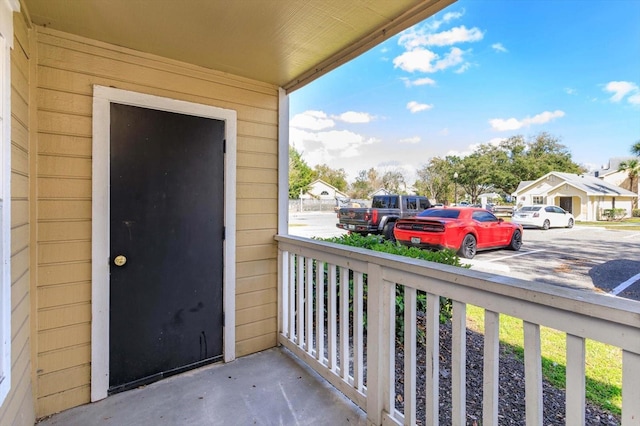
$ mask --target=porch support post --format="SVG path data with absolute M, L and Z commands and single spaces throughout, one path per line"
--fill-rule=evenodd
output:
M 395 291 L 395 286 L 391 283 L 382 279 L 382 266 L 369 263 L 367 276 L 368 282 L 367 306 L 368 320 L 367 343 L 367 395 L 366 404 L 367 420 L 369 425 L 382 425 L 385 412 L 392 413 L 395 408 L 392 403 L 394 395 L 389 391 L 394 377 L 394 355 L 392 351 L 394 347 Z

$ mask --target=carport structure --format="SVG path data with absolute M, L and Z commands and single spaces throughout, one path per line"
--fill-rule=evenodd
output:
M 279 345 L 286 346 L 365 411 L 370 424 L 415 423 L 415 340 L 406 340 L 404 411 L 394 408 L 394 363 L 395 283 L 406 291 L 405 331 L 413 337 L 416 325 L 415 293 L 427 292 L 428 368 L 427 423 L 438 423 L 437 302 L 440 296 L 454 299 L 453 424 L 465 424 L 464 328 L 466 303 L 487 308 L 485 363 L 485 424 L 497 424 L 498 391 L 497 336 L 499 312 L 517 316 L 525 321 L 527 368 L 527 424 L 541 424 L 540 325 L 569 332 L 567 419 L 572 424 L 583 424 L 585 339 L 594 338 L 624 349 L 623 423 L 638 424 L 640 385 L 635 379 L 640 371 L 640 323 L 636 303 L 543 286 L 531 289 L 524 282 L 331 245 L 287 235 L 288 97 L 291 92 L 451 4 L 452 0 L 374 0 L 366 2 L 338 0 L 211 1 L 91 0 L 5 0 L 0 3 L 3 62 L 2 251 L 3 263 L 0 303 L 0 424 L 33 424 L 36 418 L 106 398 L 109 394 L 216 361 L 226 362 Z M 338 288 L 353 279 L 354 298 L 337 301 Z

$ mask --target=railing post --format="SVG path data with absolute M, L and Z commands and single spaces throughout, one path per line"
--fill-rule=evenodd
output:
M 637 378 L 640 373 L 640 354 L 635 353 L 628 351 L 623 351 L 622 358 L 623 372 L 622 395 L 622 424 L 625 426 L 636 426 L 640 425 L 640 385 Z
M 368 316 L 367 329 L 367 397 L 366 408 L 368 425 L 382 425 L 385 411 L 390 412 L 394 409 L 390 388 L 394 377 L 394 370 L 395 354 L 391 352 L 394 347 L 393 342 L 395 329 L 393 325 L 395 318 L 395 286 L 382 279 L 382 266 L 369 263 L 367 275 L 368 284 L 367 311 Z

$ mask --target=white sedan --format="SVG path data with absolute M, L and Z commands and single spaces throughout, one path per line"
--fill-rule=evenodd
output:
M 574 224 L 574 216 L 570 213 L 555 205 L 528 205 L 521 208 L 514 212 L 512 218 L 512 222 L 517 223 L 525 227 L 536 227 L 546 230 L 552 227 L 561 227 L 572 228 Z

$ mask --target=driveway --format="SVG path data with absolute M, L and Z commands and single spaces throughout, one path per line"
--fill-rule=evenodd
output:
M 475 258 L 469 261 L 473 269 L 519 278 L 534 282 L 545 282 L 563 286 L 600 291 L 640 301 L 640 231 L 623 231 L 577 225 L 571 229 L 560 228 L 547 230 L 525 229 L 523 237 L 524 243 L 521 251 L 497 250 L 478 253 Z M 345 232 L 335 227 L 337 220 L 334 213 L 295 213 L 289 217 L 289 232 L 293 235 L 324 238 L 340 235 Z

